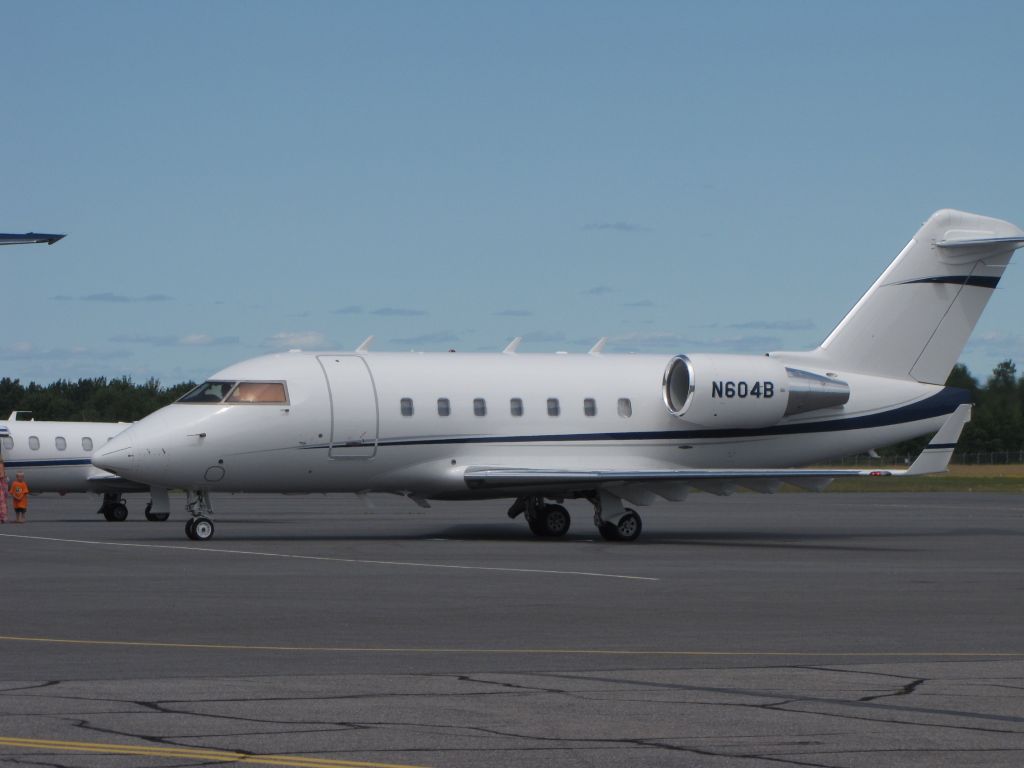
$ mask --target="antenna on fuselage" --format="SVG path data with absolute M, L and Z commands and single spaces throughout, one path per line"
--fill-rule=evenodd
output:
M 518 347 L 522 341 L 522 336 L 517 336 L 503 349 L 502 354 L 516 354 Z
M 369 335 L 355 350 L 356 353 L 365 353 L 369 351 L 370 346 L 374 339 L 374 335 Z

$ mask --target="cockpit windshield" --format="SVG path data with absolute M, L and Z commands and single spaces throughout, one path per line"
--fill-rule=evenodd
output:
M 192 390 L 178 400 L 179 403 L 217 403 L 260 404 L 288 404 L 287 390 L 284 382 L 259 382 L 207 381 Z
M 284 384 L 280 382 L 240 382 L 225 400 L 230 403 L 251 403 L 284 404 L 288 402 Z
M 201 384 L 180 398 L 177 402 L 184 403 L 220 403 L 224 398 L 234 387 L 236 382 L 214 381 L 208 381 Z

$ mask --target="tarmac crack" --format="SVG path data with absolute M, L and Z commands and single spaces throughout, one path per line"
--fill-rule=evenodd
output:
M 891 693 L 862 697 L 857 700 L 861 702 L 871 702 L 879 699 L 909 695 L 913 693 L 918 687 L 926 682 L 927 678 L 918 678 L 910 682 Z

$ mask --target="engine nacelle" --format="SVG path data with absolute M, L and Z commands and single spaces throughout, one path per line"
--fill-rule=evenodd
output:
M 678 355 L 669 362 L 663 378 L 663 398 L 667 408 L 674 415 L 701 426 L 759 428 L 776 424 L 786 416 L 842 406 L 849 400 L 850 390 L 847 383 L 832 377 L 788 367 L 770 357 L 733 355 Z

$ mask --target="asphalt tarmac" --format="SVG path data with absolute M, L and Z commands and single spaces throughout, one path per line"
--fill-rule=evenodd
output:
M 27 524 L 0 526 L 0 766 L 168 766 L 238 764 L 313 766 L 1021 766 L 1024 756 L 1024 498 L 1006 494 L 742 494 L 725 499 L 694 493 L 687 502 L 645 508 L 643 538 L 632 544 L 606 543 L 596 535 L 586 503 L 572 502 L 573 528 L 563 540 L 534 539 L 521 520 L 508 521 L 503 503 L 438 504 L 426 511 L 405 500 L 381 497 L 369 508 L 349 497 L 215 497 L 216 538 L 203 544 L 186 540 L 180 501 L 165 524 L 142 520 L 142 497 L 129 499 L 130 520 L 111 524 L 96 515 L 92 497 L 34 497 Z

